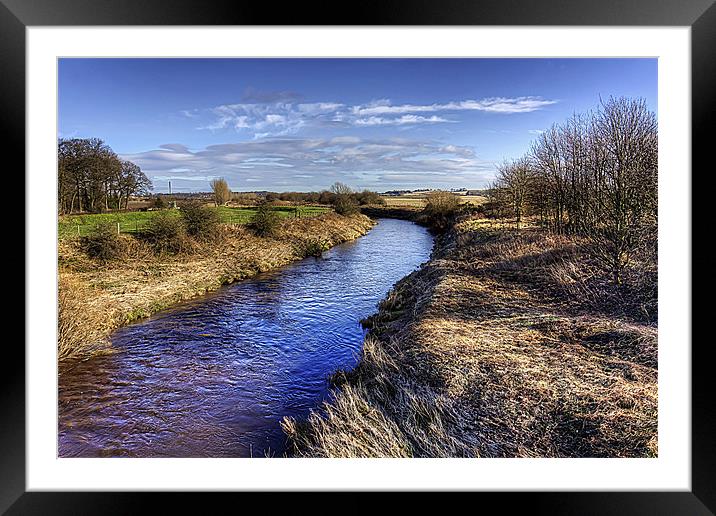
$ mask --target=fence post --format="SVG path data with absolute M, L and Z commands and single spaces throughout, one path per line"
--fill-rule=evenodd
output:
M 80 233 L 80 226 L 78 223 L 77 228 L 78 237 L 81 236 Z
M 117 222 L 117 234 L 120 234 L 120 224 L 121 223 Z

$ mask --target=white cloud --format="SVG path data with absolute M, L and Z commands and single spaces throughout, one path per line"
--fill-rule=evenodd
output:
M 297 190 L 320 190 L 339 180 L 359 188 L 390 189 L 401 186 L 410 187 L 415 186 L 436 187 L 459 184 L 469 187 L 479 187 L 491 180 L 494 166 L 477 158 L 472 148 L 404 138 L 372 139 L 338 136 L 331 138 L 304 138 L 286 137 L 213 145 L 197 151 L 190 151 L 178 144 L 164 145 L 158 149 L 121 156 L 138 164 L 151 180 L 160 182 L 172 180 L 175 191 L 205 191 L 209 189 L 208 181 L 215 177 L 225 177 L 233 189 L 247 189 L 241 186 L 251 179 L 252 189 Z M 155 185 L 159 192 L 165 185 L 160 183 Z
M 550 100 L 532 96 L 511 98 L 501 97 L 486 98 L 481 100 L 466 100 L 441 104 L 417 105 L 411 104 L 393 105 L 386 99 L 363 106 L 356 106 L 352 107 L 352 113 L 360 116 L 428 112 L 451 111 L 480 111 L 502 113 L 521 113 L 535 111 L 557 102 L 556 100 Z
M 410 114 L 392 118 L 377 117 L 359 118 L 354 120 L 353 124 L 357 126 L 393 125 L 403 125 L 429 123 L 441 123 L 452 122 L 449 120 L 435 115 L 427 117 L 417 115 Z
M 228 129 L 253 131 L 253 138 L 292 135 L 309 126 L 332 125 L 362 127 L 387 126 L 416 126 L 422 124 L 454 123 L 458 120 L 436 114 L 426 115 L 426 113 L 453 113 L 477 111 L 482 112 L 504 114 L 526 113 L 542 109 L 558 101 L 534 96 L 512 97 L 498 97 L 429 104 L 393 104 L 387 99 L 376 100 L 367 104 L 350 106 L 334 102 L 295 103 L 288 101 L 280 101 L 265 103 L 247 103 L 227 104 L 214 107 L 203 114 L 203 118 L 209 118 L 200 128 L 214 131 Z

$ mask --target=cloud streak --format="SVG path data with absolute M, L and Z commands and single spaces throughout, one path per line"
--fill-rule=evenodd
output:
M 376 115 L 449 111 L 480 111 L 505 114 L 520 113 L 535 111 L 556 103 L 556 100 L 550 100 L 532 96 L 514 98 L 498 97 L 487 98 L 480 100 L 467 100 L 440 104 L 418 105 L 407 104 L 393 105 L 387 100 L 377 101 L 364 106 L 355 106 L 351 109 L 355 115 Z
M 354 127 L 401 126 L 409 127 L 428 124 L 454 123 L 460 121 L 456 117 L 462 113 L 479 112 L 510 115 L 538 111 L 559 101 L 535 96 L 507 97 L 494 97 L 477 100 L 467 100 L 428 104 L 394 104 L 387 98 L 360 105 L 350 105 L 334 102 L 295 102 L 296 94 L 285 92 L 259 94 L 255 92 L 244 97 L 255 101 L 220 105 L 205 111 L 202 116 L 207 121 L 198 128 L 214 131 L 232 129 L 238 131 L 253 132 L 253 138 L 260 138 L 293 135 L 305 128 L 321 126 Z M 196 119 L 199 115 L 195 111 L 184 111 L 185 116 Z
M 154 150 L 121 156 L 139 165 L 155 184 L 155 189 L 160 192 L 165 190 L 164 182 L 170 180 L 177 191 L 209 190 L 208 181 L 216 177 L 225 177 L 234 191 L 261 190 L 322 190 L 336 181 L 343 181 L 356 187 L 384 190 L 400 187 L 439 187 L 483 184 L 489 181 L 494 169 L 493 164 L 481 161 L 475 154 L 473 148 L 405 138 L 367 139 L 348 136 L 330 138 L 299 138 L 291 137 L 271 138 L 208 146 L 199 150 L 191 150 L 180 144 L 165 144 Z

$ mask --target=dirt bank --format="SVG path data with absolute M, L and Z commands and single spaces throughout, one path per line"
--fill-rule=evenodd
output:
M 580 250 L 579 242 L 534 229 L 514 231 L 480 220 L 463 220 L 439 240 L 432 259 L 426 266 L 399 282 L 367 324 L 370 328 L 359 367 L 350 372 L 338 372 L 333 379 L 338 389 L 334 402 L 326 405 L 324 415 L 313 414 L 307 422 L 285 421 L 284 426 L 297 457 L 641 457 L 657 455 L 657 326 L 653 317 L 656 294 L 643 285 L 656 285 L 655 275 L 640 284 L 638 278 L 630 289 L 609 286 L 608 281 Z
M 242 226 L 224 226 L 219 241 L 198 245 L 190 252 L 179 255 L 159 257 L 152 254 L 133 237 L 124 236 L 129 252 L 127 259 L 104 264 L 89 258 L 81 251 L 76 240 L 61 241 L 58 245 L 59 259 L 59 311 L 58 352 L 60 360 L 109 350 L 107 337 L 116 328 L 180 302 L 216 289 L 225 284 L 285 265 L 306 255 L 364 235 L 374 224 L 368 217 L 361 215 L 345 217 L 334 214 L 327 214 L 313 218 L 285 220 L 274 238 L 260 238 L 253 235 L 250 230 Z

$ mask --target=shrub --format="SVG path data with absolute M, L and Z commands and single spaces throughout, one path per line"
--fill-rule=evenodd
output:
M 425 209 L 428 213 L 436 215 L 453 215 L 457 210 L 459 206 L 459 200 L 456 195 L 445 191 L 435 191 L 427 195 L 427 204 Z
M 345 216 L 353 214 L 358 212 L 358 204 L 353 198 L 348 195 L 344 194 L 338 194 L 333 203 L 334 209 L 337 214 Z
M 295 246 L 296 252 L 299 256 L 308 257 L 308 256 L 319 257 L 330 247 L 327 242 L 322 241 L 318 239 L 307 239 L 309 240 L 304 240 Z
M 362 190 L 364 191 L 355 194 L 355 197 L 361 206 L 366 205 L 385 205 L 386 203 L 384 199 L 376 192 L 368 190 Z
M 217 211 L 205 205 L 199 201 L 190 201 L 181 205 L 181 216 L 185 227 L 188 234 L 200 240 L 209 240 L 216 239 L 220 233 L 219 230 L 220 219 Z
M 280 222 L 280 215 L 273 209 L 271 205 L 267 203 L 262 203 L 258 208 L 251 221 L 252 226 L 257 235 L 266 237 L 274 234 Z
M 165 209 L 167 206 L 167 204 L 163 197 L 159 196 L 158 196 L 153 200 L 152 207 L 158 209 Z
M 95 225 L 90 235 L 81 238 L 81 247 L 90 257 L 104 261 L 119 259 L 123 257 L 124 251 L 124 245 L 118 234 L 117 226 L 110 222 L 102 222 Z
M 337 195 L 332 192 L 328 191 L 323 191 L 319 194 L 318 199 L 318 203 L 323 204 L 333 204 Z
M 259 196 L 255 193 L 232 193 L 232 200 L 236 203 L 243 205 L 256 205 L 259 201 Z
M 179 253 L 187 248 L 187 239 L 186 230 L 182 218 L 178 217 L 171 212 L 160 212 L 151 218 L 145 227 L 141 235 L 143 239 L 150 243 L 154 249 L 155 253 Z
M 424 213 L 427 218 L 428 224 L 435 229 L 440 230 L 446 229 L 452 219 L 459 209 L 459 200 L 457 196 L 449 192 L 441 191 L 437 191 L 428 194 L 426 207 L 424 209 Z

